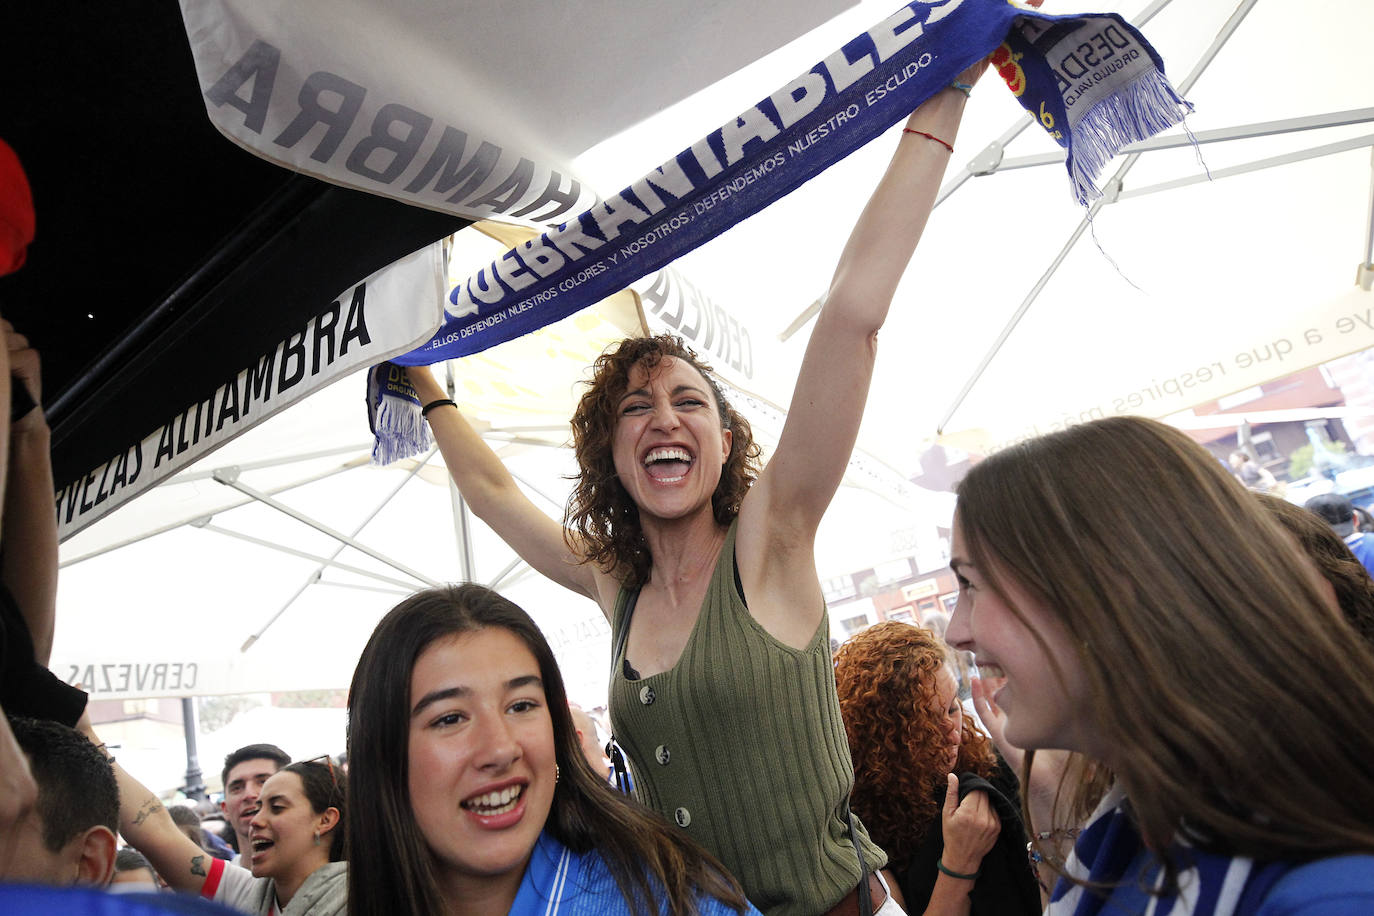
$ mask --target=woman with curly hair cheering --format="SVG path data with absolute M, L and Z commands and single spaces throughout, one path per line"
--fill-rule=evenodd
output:
M 929 914 L 1035 914 L 1041 910 L 1040 896 L 1026 854 L 1026 836 L 1018 813 L 1017 779 L 995 753 L 988 738 L 963 712 L 950 662 L 950 649 L 932 632 L 906 623 L 890 621 L 871 626 L 844 643 L 834 659 L 838 696 L 854 763 L 855 783 L 850 802 L 874 838 L 887 852 L 908 911 Z M 954 798 L 967 799 L 956 809 Z
M 448 468 L 472 509 L 540 573 L 597 602 L 621 647 L 613 660 L 610 706 L 615 734 L 632 758 L 637 796 L 714 853 L 741 882 L 750 900 L 770 916 L 805 916 L 859 910 L 868 897 L 881 913 L 887 890 L 874 873 L 886 859 L 847 811 L 852 771 L 836 698 L 828 647 L 828 617 L 813 555 L 817 528 L 840 482 L 856 439 L 874 365 L 878 332 L 931 210 L 965 103 L 964 93 L 950 86 L 912 113 L 889 166 L 849 237 L 809 342 L 776 451 L 761 472 L 747 424 L 730 408 L 704 365 L 674 337 L 626 341 L 600 359 L 572 423 L 579 468 L 578 488 L 560 525 L 536 507 L 427 371 L 409 373 Z M 977 78 L 981 65 L 960 75 L 968 83 Z

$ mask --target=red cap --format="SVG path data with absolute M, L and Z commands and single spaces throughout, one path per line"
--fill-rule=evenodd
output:
M 24 264 L 27 246 L 33 241 L 35 232 L 35 216 L 31 192 L 27 178 L 16 154 L 4 141 L 0 139 L 0 276 L 13 272 Z

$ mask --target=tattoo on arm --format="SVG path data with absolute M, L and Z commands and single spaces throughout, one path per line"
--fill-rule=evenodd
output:
M 139 826 L 149 817 L 158 810 L 164 807 L 156 797 L 149 797 L 133 818 L 132 822 L 135 827 Z
M 192 875 L 204 877 L 207 875 L 203 865 L 205 856 L 199 855 L 191 858 L 190 872 Z

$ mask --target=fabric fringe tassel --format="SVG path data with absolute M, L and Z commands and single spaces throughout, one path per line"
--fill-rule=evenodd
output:
M 1162 72 L 1152 68 L 1090 108 L 1072 129 L 1069 157 L 1069 170 L 1078 202 L 1083 206 L 1103 195 L 1096 182 L 1106 164 L 1126 145 L 1144 140 L 1179 123 L 1194 107 L 1179 96 Z
M 410 385 L 395 381 L 396 366 L 383 362 L 369 371 L 367 400 L 370 426 L 375 438 L 371 459 L 372 466 L 384 466 L 426 451 L 432 446 L 433 442 L 428 426 L 422 415 L 419 401 Z

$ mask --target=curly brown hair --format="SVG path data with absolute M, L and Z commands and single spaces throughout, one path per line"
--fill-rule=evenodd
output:
M 761 452 L 747 420 L 728 403 L 711 369 L 679 336 L 665 335 L 626 339 L 599 355 L 592 368 L 592 376 L 572 418 L 573 444 L 580 471 L 563 517 L 569 548 L 607 573 L 616 576 L 632 588 L 647 582 L 652 562 L 640 525 L 638 508 L 621 483 L 615 470 L 612 443 L 619 417 L 618 406 L 628 388 L 630 372 L 637 365 L 650 371 L 665 359 L 680 359 L 691 365 L 709 383 L 723 428 L 732 432 L 732 446 L 711 501 L 715 520 L 722 526 L 732 523 L 749 488 L 759 476 Z
M 939 822 L 940 812 L 935 793 L 946 783 L 946 728 L 932 710 L 937 693 L 936 675 L 949 661 L 949 648 L 933 632 L 904 622 L 886 621 L 867 628 L 842 645 L 835 658 L 837 692 L 853 760 L 855 779 L 850 802 L 873 838 L 888 854 L 895 868 L 905 868 L 930 826 Z M 956 770 L 990 778 L 998 768 L 990 740 L 971 719 L 964 716 Z

